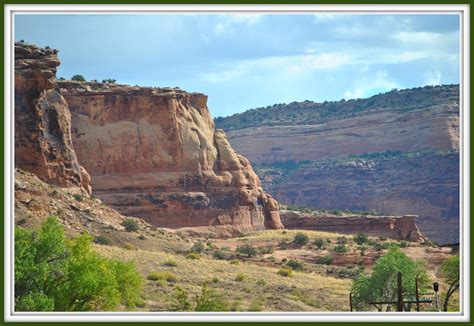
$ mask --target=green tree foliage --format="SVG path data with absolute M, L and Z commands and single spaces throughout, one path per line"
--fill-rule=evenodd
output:
M 215 312 L 220 311 L 230 311 L 230 304 L 223 298 L 223 294 L 211 289 L 207 285 L 203 285 L 201 295 L 196 298 L 196 305 L 194 310 L 197 311 Z
M 249 244 L 245 244 L 241 245 L 236 248 L 236 252 L 242 254 L 246 255 L 249 257 L 256 256 L 257 254 L 257 249 L 253 246 Z
M 459 256 L 455 256 L 447 259 L 443 262 L 442 271 L 447 280 L 449 287 L 447 291 L 443 306 L 443 311 L 448 311 L 448 306 L 449 300 L 453 293 L 459 288 L 460 272 L 460 263 Z
M 104 79 L 103 78 L 102 83 L 112 83 L 112 84 L 116 82 L 116 80 L 114 79 Z
M 305 234 L 300 232 L 295 235 L 293 242 L 296 246 L 300 247 L 308 243 L 309 241 L 309 237 Z
M 20 311 L 73 311 L 112 310 L 122 303 L 132 309 L 138 301 L 143 282 L 133 263 L 104 258 L 94 252 L 91 247 L 92 236 L 85 234 L 78 235 L 72 241 L 65 238 L 63 228 L 56 217 L 50 217 L 43 224 L 40 230 L 33 231 L 21 228 L 15 229 L 15 310 Z
M 405 297 L 414 297 L 415 291 L 415 278 L 418 277 L 420 289 L 427 285 L 429 280 L 424 266 L 422 261 L 414 261 L 407 256 L 397 247 L 391 247 L 389 251 L 377 261 L 371 275 L 362 274 L 354 281 L 351 289 L 353 306 L 356 310 L 363 311 L 371 310 L 373 307 L 368 302 L 395 301 L 397 297 L 397 273 L 402 272 L 402 282 L 403 292 Z M 381 305 L 374 306 L 381 312 L 383 308 Z M 390 311 L 392 305 L 387 305 L 386 310 Z
M 362 233 L 358 233 L 355 237 L 354 235 L 354 240 L 358 245 L 362 245 L 366 243 L 368 240 L 368 236 Z
M 71 77 L 71 80 L 75 81 L 84 82 L 87 80 L 83 77 L 85 76 L 79 75 L 75 75 Z
M 318 249 L 321 249 L 324 245 L 324 240 L 320 238 L 316 238 L 313 243 Z
M 131 219 L 126 219 L 120 224 L 125 227 L 126 231 L 131 232 L 135 232 L 139 230 L 139 228 L 138 224 L 135 220 Z

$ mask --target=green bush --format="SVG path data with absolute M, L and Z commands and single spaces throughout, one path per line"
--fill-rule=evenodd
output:
M 300 232 L 295 235 L 293 242 L 296 246 L 300 247 L 308 243 L 309 241 L 309 237 L 305 234 Z
M 191 252 L 187 254 L 186 257 L 186 258 L 190 259 L 197 260 L 201 259 L 201 255 L 199 253 Z
M 325 265 L 329 265 L 331 264 L 333 259 L 332 256 L 328 255 L 321 257 L 316 260 L 316 263 L 319 264 Z
M 189 300 L 188 294 L 186 290 L 180 286 L 179 285 L 175 287 L 175 289 L 173 297 L 175 298 L 176 302 L 173 308 L 171 309 L 174 311 L 188 311 L 192 310 L 192 306 L 190 301 Z
M 341 237 L 337 238 L 337 244 L 342 245 L 346 244 L 348 243 L 348 239 L 345 237 Z
M 165 272 L 153 272 L 149 274 L 148 273 L 147 279 L 150 280 L 154 281 L 158 281 L 162 280 L 168 282 L 173 283 L 177 282 L 177 276 L 174 274 L 167 271 L 163 271 Z
M 173 259 L 169 259 L 165 260 L 162 264 L 162 266 L 175 267 L 177 266 L 177 262 Z
M 213 252 L 213 257 L 217 259 L 224 260 L 228 260 L 233 258 L 234 257 L 232 253 L 227 249 L 223 248 L 219 248 L 221 249 L 218 249 Z
M 286 250 L 288 247 L 288 243 L 287 241 L 283 239 L 282 241 L 281 239 L 278 245 L 281 250 Z
M 368 240 L 368 236 L 362 233 L 358 233 L 355 237 L 354 235 L 354 240 L 358 245 L 362 245 L 366 243 Z
M 258 249 L 260 250 L 258 250 L 260 254 L 272 254 L 274 250 L 272 246 L 270 245 L 266 246 L 265 246 L 261 248 Z
M 79 75 L 75 75 L 71 77 L 71 80 L 76 81 L 84 82 L 87 80 L 83 77 L 85 76 Z
M 316 238 L 313 243 L 318 249 L 319 249 L 323 248 L 324 244 L 324 240 L 320 238 Z
M 409 243 L 406 241 L 401 241 L 399 244 L 400 249 L 401 248 L 404 248 L 409 247 Z
M 81 311 L 114 310 L 120 303 L 132 309 L 140 299 L 139 295 L 143 285 L 143 280 L 136 270 L 134 263 L 105 258 L 92 251 L 92 237 L 87 234 L 78 235 L 72 240 L 67 240 L 64 235 L 64 230 L 56 217 L 50 217 L 42 225 L 41 230 L 35 231 L 18 228 L 15 231 L 15 307 L 17 311 Z
M 294 270 L 303 270 L 303 264 L 300 262 L 299 261 L 290 259 L 286 264 L 289 267 Z
M 291 269 L 284 267 L 282 268 L 281 269 L 277 271 L 277 274 L 284 277 L 292 277 L 292 273 L 293 273 Z
M 257 249 L 253 246 L 249 244 L 245 244 L 241 245 L 236 248 L 236 252 L 241 254 L 246 255 L 249 257 L 256 256 L 257 254 Z
M 203 252 L 205 248 L 203 243 L 201 241 L 197 241 L 199 242 L 194 243 L 190 250 L 191 253 L 197 253 L 199 254 Z
M 73 194 L 73 198 L 78 201 L 83 201 L 85 199 L 84 195 L 80 194 Z
M 234 279 L 238 282 L 239 282 L 243 281 L 246 277 L 244 274 L 240 273 L 236 275 L 236 279 Z
M 108 238 L 102 235 L 98 235 L 100 236 L 95 236 L 93 242 L 102 245 L 112 245 L 112 241 Z
M 125 219 L 121 224 L 123 227 L 124 225 L 125 230 L 129 232 L 135 232 L 139 230 L 139 228 L 138 224 L 135 220 L 131 219 Z
M 231 307 L 228 301 L 225 300 L 223 294 L 211 289 L 207 285 L 203 285 L 201 295 L 196 298 L 196 306 L 194 310 L 197 311 L 213 312 L 222 311 L 229 311 Z
M 140 240 L 146 240 L 146 237 L 143 235 L 139 235 L 138 238 Z
M 348 250 L 345 244 L 339 244 L 335 246 L 334 245 L 333 251 L 340 254 L 345 253 L 348 251 Z

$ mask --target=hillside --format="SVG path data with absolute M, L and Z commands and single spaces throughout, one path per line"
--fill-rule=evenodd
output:
M 418 222 L 422 232 L 432 239 L 441 243 L 459 242 L 459 90 L 457 85 L 442 85 L 389 92 L 366 99 L 334 102 L 316 103 L 307 101 L 251 110 L 226 118 L 216 118 L 216 126 L 227 130 L 230 143 L 253 163 L 265 189 L 282 203 L 324 209 L 374 210 L 389 215 L 420 215 Z

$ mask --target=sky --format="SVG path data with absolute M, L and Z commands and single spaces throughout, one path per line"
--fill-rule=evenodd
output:
M 179 87 L 187 91 L 207 94 L 209 107 L 213 116 L 226 116 L 253 108 L 282 103 L 309 100 L 318 102 L 367 97 L 396 88 L 400 89 L 430 85 L 459 83 L 460 51 L 459 17 L 455 15 L 338 14 L 332 13 L 298 14 L 247 14 L 140 14 L 62 15 L 16 14 L 14 21 L 15 40 L 58 49 L 61 63 L 57 75 L 67 79 L 76 74 L 82 74 L 87 80 L 113 78 L 118 82 L 133 85 L 164 87 Z

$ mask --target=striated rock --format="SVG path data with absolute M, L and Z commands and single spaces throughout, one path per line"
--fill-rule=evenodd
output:
M 57 67 L 60 63 L 56 56 L 57 50 L 44 49 L 21 43 L 15 43 L 15 166 L 35 174 L 44 181 L 64 187 L 82 186 L 85 191 L 90 193 L 90 187 L 86 178 L 87 172 L 82 171 L 73 148 L 71 137 L 71 115 L 65 100 L 57 88 L 55 77 Z
M 336 217 L 332 216 L 320 216 L 316 217 L 303 213 L 292 211 L 281 211 L 281 217 L 282 221 L 287 229 L 301 229 L 340 233 L 353 234 L 362 233 L 369 236 L 384 237 L 412 241 L 424 241 L 426 238 L 420 231 L 416 223 L 417 215 L 393 216 L 340 216 Z
M 215 130 L 207 105 L 207 96 L 197 93 L 189 93 L 173 88 L 143 88 L 112 84 L 57 82 L 72 112 L 72 132 L 74 145 L 79 160 L 91 175 L 94 195 L 123 214 L 145 218 L 154 225 L 171 228 L 186 227 L 208 227 L 213 230 L 220 230 L 221 235 L 231 235 L 266 228 L 282 228 L 279 216 L 277 202 L 262 190 L 260 182 L 248 160 L 234 151 L 222 130 Z

